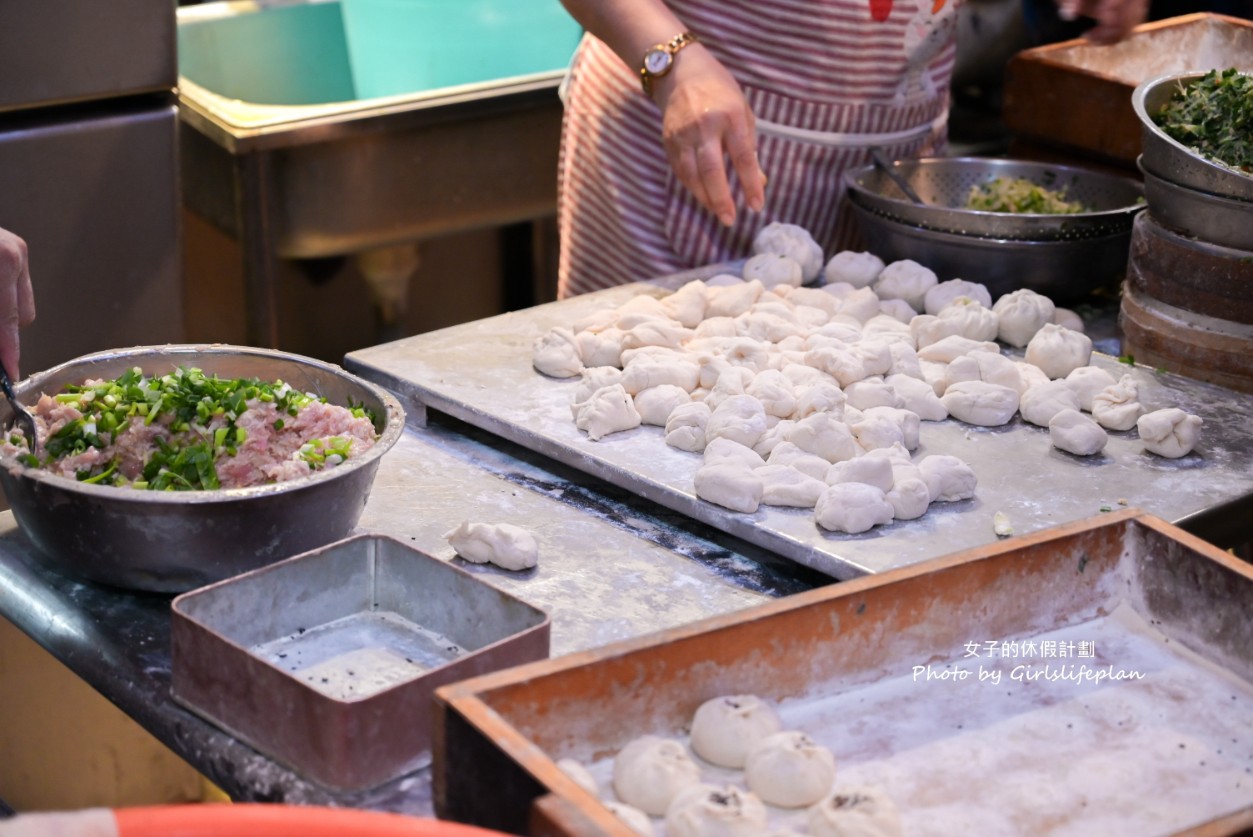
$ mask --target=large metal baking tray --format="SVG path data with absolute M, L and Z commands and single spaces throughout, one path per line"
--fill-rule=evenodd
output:
M 575 758 L 590 768 L 603 798 L 612 798 L 612 757 L 642 733 L 686 739 L 686 727 L 699 703 L 722 694 L 754 694 L 776 702 L 786 727 L 803 729 L 837 756 L 836 788 L 881 784 L 901 810 L 904 834 L 1101 834 L 1231 834 L 1253 823 L 1253 624 L 1246 615 L 1253 600 L 1253 567 L 1153 517 L 1130 509 L 878 576 L 834 585 L 647 637 L 459 683 L 436 692 L 439 741 L 434 767 L 435 809 L 441 817 L 523 833 L 560 835 L 631 834 L 555 765 L 556 759 Z M 737 780 L 738 774 L 703 765 L 705 781 Z M 1078 666 L 1110 674 L 1100 681 L 1085 679 Z M 774 822 L 785 823 L 797 816 L 775 809 Z
M 752 516 L 730 511 L 695 497 L 692 478 L 701 456 L 666 446 L 660 427 L 642 427 L 592 442 L 573 423 L 569 406 L 578 379 L 559 381 L 542 376 L 531 367 L 532 343 L 554 326 L 569 324 L 598 309 L 618 306 L 637 293 L 663 294 L 689 280 L 719 270 L 715 268 L 615 288 L 456 326 L 348 354 L 345 367 L 400 394 L 411 421 L 422 421 L 424 406 L 470 423 L 840 580 L 881 571 L 996 541 L 994 514 L 1004 512 L 1020 535 L 1126 505 L 1145 509 L 1173 523 L 1219 511 L 1223 520 L 1247 520 L 1253 511 L 1253 425 L 1239 418 L 1253 413 L 1253 397 L 1149 368 L 1129 366 L 1108 355 L 1093 358 L 1116 377 L 1133 374 L 1146 408 L 1179 406 L 1204 418 L 1203 440 L 1196 453 L 1172 462 L 1144 452 L 1135 432 L 1113 433 L 1102 456 L 1079 458 L 1052 449 L 1047 430 L 1015 421 L 1001 428 L 977 428 L 954 420 L 922 423 L 922 443 L 914 458 L 936 453 L 958 455 L 975 469 L 980 484 L 973 500 L 934 504 L 921 519 L 884 525 L 859 536 L 825 533 L 814 523 L 812 511 L 764 506 Z
M 307 778 L 338 791 L 370 788 L 430 764 L 432 744 L 431 695 L 439 685 L 548 656 L 550 623 L 547 614 L 459 569 L 384 535 L 362 534 L 174 598 L 171 623 L 172 695 L 176 701 Z

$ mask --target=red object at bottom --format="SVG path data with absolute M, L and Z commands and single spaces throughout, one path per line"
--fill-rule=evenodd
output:
M 114 811 L 119 837 L 276 837 L 435 837 L 500 837 L 502 833 L 462 824 L 376 811 L 254 803 L 236 804 L 198 804 L 120 808 Z

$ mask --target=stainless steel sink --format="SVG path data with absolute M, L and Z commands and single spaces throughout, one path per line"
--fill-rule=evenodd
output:
M 178 9 L 179 87 L 181 141 L 184 202 L 187 207 L 240 241 L 244 251 L 249 343 L 276 347 L 275 259 L 347 255 L 464 230 L 542 218 L 554 213 L 561 107 L 556 91 L 579 34 L 568 26 L 550 29 L 551 68 L 370 99 L 357 99 L 340 2 L 307 2 L 213 2 Z M 478 33 L 484 50 L 507 50 L 511 31 Z

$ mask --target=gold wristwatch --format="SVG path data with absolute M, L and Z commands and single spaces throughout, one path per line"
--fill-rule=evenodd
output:
M 651 98 L 653 80 L 664 76 L 670 72 L 673 66 L 675 55 L 683 48 L 697 41 L 696 36 L 689 32 L 683 32 L 669 41 L 656 44 L 648 49 L 644 54 L 640 72 L 641 81 L 644 93 Z

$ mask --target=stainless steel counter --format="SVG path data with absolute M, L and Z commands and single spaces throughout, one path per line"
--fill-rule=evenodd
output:
M 548 611 L 552 617 L 552 655 L 560 655 L 733 611 L 829 581 L 637 498 L 462 424 L 433 422 L 425 428 L 411 428 L 383 460 L 359 530 L 391 534 L 441 559 L 454 560 L 443 535 L 464 519 L 519 523 L 534 531 L 541 549 L 538 568 L 517 574 L 487 566 L 463 565 L 486 581 Z M 169 597 L 114 589 L 62 577 L 45 567 L 9 512 L 0 513 L 0 613 L 236 800 L 342 805 L 433 816 L 429 770 L 419 771 L 368 792 L 334 793 L 309 782 L 172 702 Z

